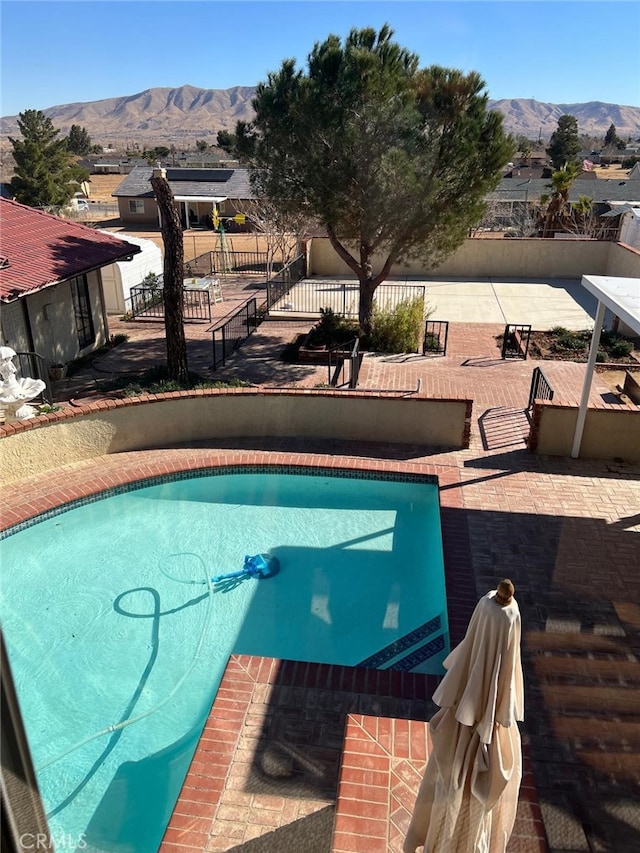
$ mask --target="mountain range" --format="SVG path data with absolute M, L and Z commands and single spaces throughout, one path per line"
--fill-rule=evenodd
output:
M 212 144 L 219 130 L 233 131 L 238 120 L 251 121 L 253 114 L 252 101 L 256 87 L 235 87 L 227 89 L 204 89 L 186 85 L 176 88 L 152 88 L 133 95 L 88 102 L 54 106 L 43 111 L 65 135 L 73 124 L 86 128 L 94 141 L 103 144 L 140 144 L 172 142 L 186 146 L 201 138 Z M 626 106 L 595 102 L 572 104 L 557 104 L 541 102 L 531 99 L 489 100 L 489 107 L 503 113 L 505 129 L 515 135 L 521 134 L 532 140 L 547 140 L 556 128 L 559 117 L 564 114 L 576 116 L 580 134 L 603 137 L 611 124 L 615 125 L 618 136 L 624 139 L 640 137 L 640 107 Z M 17 115 L 0 118 L 0 136 L 19 136 Z

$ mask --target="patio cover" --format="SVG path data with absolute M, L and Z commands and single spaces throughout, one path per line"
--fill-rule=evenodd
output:
M 587 366 L 571 452 L 572 458 L 578 458 L 583 434 L 589 397 L 606 307 L 636 333 L 640 336 L 640 278 L 583 275 L 581 283 L 598 301 Z

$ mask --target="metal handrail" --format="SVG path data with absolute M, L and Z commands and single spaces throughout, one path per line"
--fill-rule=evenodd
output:
M 553 400 L 554 392 L 552 387 L 539 366 L 533 369 L 527 412 L 531 410 L 536 399 Z
M 300 254 L 286 265 L 274 275 L 266 281 L 266 287 L 267 294 L 265 306 L 267 311 L 284 296 L 288 294 L 292 287 L 304 278 L 306 274 L 306 255 Z
M 327 352 L 328 384 L 337 387 L 340 385 L 340 379 L 344 370 L 345 363 L 348 362 L 350 367 L 348 383 L 342 383 L 343 385 L 348 384 L 349 389 L 355 389 L 358 383 L 359 371 L 361 360 L 361 355 L 359 351 L 360 339 L 356 337 L 349 342 L 329 348 Z M 345 355 L 342 359 L 338 358 L 339 354 Z
M 265 317 L 257 305 L 256 299 L 252 298 L 229 318 L 226 322 L 212 331 L 213 369 L 216 370 L 220 362 L 224 367 L 227 357 L 240 347 L 257 328 Z M 217 347 L 220 343 L 221 357 L 217 357 Z M 216 340 L 219 333 L 220 341 Z

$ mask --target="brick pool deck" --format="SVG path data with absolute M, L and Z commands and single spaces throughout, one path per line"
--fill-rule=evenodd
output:
M 447 591 L 453 644 L 462 637 L 474 602 L 504 576 L 513 577 L 523 620 L 523 659 L 525 671 L 524 780 L 515 831 L 508 849 L 528 853 L 631 853 L 640 847 L 640 465 L 534 456 L 526 452 L 523 437 L 529 427 L 524 412 L 533 362 L 501 362 L 495 344 L 496 326 L 452 326 L 447 359 L 409 357 L 367 358 L 363 363 L 362 386 L 411 390 L 421 378 L 423 394 L 470 395 L 475 404 L 470 449 L 448 453 L 422 447 L 266 440 L 217 442 L 214 446 L 120 454 L 59 469 L 51 476 L 30 479 L 2 490 L 2 521 L 6 526 L 60 503 L 126 482 L 176 470 L 231 464 L 288 464 L 421 472 L 439 476 Z M 425 722 L 432 713 L 433 679 L 412 675 L 303 664 L 233 656 L 162 845 L 163 853 L 218 851 L 338 853 L 398 853 L 429 746 Z M 267 385 L 313 385 L 326 380 L 323 369 L 285 365 L 273 357 L 297 331 L 296 323 L 265 323 L 217 377 L 240 377 Z M 545 362 L 544 369 L 560 400 L 578 399 L 585 365 Z M 111 352 L 102 370 L 131 370 L 156 346 L 148 333 Z M 210 333 L 190 336 L 190 353 L 199 353 L 203 366 L 210 351 Z M 616 405 L 606 387 L 596 382 L 591 397 L 597 405 Z M 78 382 L 57 388 L 60 397 L 85 393 Z

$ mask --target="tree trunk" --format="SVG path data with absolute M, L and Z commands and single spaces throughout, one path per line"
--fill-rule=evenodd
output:
M 164 308 L 167 354 L 168 379 L 184 384 L 189 384 L 186 341 L 184 329 L 183 296 L 183 267 L 184 263 L 183 232 L 170 187 L 164 169 L 154 169 L 151 184 L 155 194 L 161 217 L 161 230 L 164 246 Z
M 359 304 L 359 325 L 362 331 L 367 335 L 371 334 L 373 317 L 373 303 L 376 286 L 371 279 L 365 276 L 360 278 L 359 295 L 360 295 Z
M 331 245 L 342 260 L 351 268 L 358 278 L 359 282 L 359 325 L 364 334 L 370 334 L 372 329 L 373 309 L 373 302 L 375 291 L 379 284 L 383 282 L 388 276 L 395 257 L 393 253 L 389 254 L 380 272 L 374 276 L 372 262 L 373 251 L 370 247 L 363 244 L 360 245 L 360 264 L 337 238 L 332 227 L 327 225 L 327 232 Z

